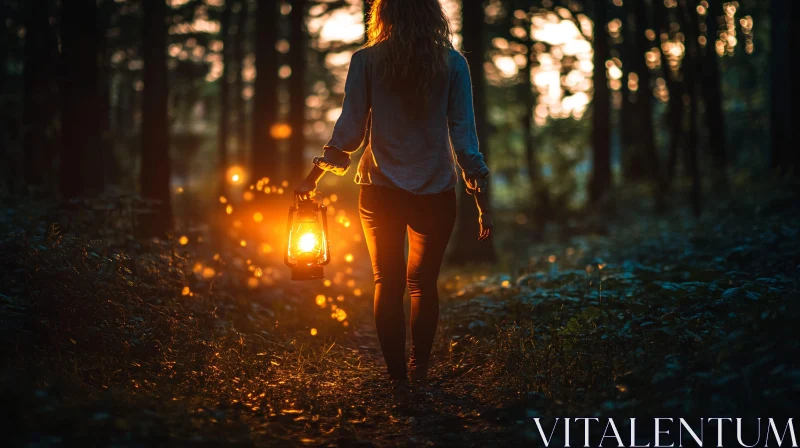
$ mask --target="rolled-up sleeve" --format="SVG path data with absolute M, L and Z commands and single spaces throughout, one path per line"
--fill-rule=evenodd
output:
M 448 123 L 451 143 L 459 166 L 462 170 L 465 178 L 473 179 L 478 178 L 485 178 L 490 173 L 480 152 L 475 121 L 473 101 L 472 84 L 468 65 L 464 57 L 460 55 L 451 69 L 449 103 L 448 108 Z
M 315 159 L 316 165 L 342 176 L 350 165 L 350 154 L 356 151 L 364 140 L 368 118 L 371 106 L 370 101 L 368 71 L 363 51 L 357 51 L 352 56 L 345 85 L 345 94 L 341 114 L 337 121 L 331 138 L 324 148 L 322 158 Z

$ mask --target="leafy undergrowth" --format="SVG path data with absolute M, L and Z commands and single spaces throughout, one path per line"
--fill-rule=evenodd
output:
M 717 205 L 698 221 L 678 213 L 658 219 L 639 215 L 632 209 L 616 217 L 606 235 L 576 236 L 560 243 L 528 244 L 508 262 L 510 272 L 450 269 L 442 281 L 442 309 L 430 389 L 417 395 L 413 412 L 393 408 L 371 319 L 371 290 L 347 304 L 346 320 L 336 313 L 336 299 L 317 296 L 308 284 L 294 284 L 278 276 L 265 287 L 247 288 L 255 269 L 174 241 L 140 241 L 129 236 L 125 215 L 83 218 L 85 211 L 57 209 L 54 205 L 13 203 L 0 218 L 0 329 L 2 420 L 12 444 L 57 445 L 228 444 L 249 445 L 503 445 L 537 435 L 530 417 L 692 415 L 778 416 L 789 412 L 800 383 L 800 345 L 794 331 L 800 310 L 797 304 L 800 256 L 797 196 L 774 193 Z M 364 256 L 356 269 L 370 270 Z M 104 228 L 100 238 L 86 230 Z

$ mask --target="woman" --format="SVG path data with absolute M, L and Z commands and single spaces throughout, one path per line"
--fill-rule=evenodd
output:
M 441 263 L 456 219 L 456 162 L 461 168 L 468 192 L 475 196 L 481 223 L 479 240 L 490 238 L 493 223 L 487 204 L 488 169 L 478 148 L 469 71 L 465 58 L 453 49 L 448 22 L 438 0 L 375 0 L 372 5 L 368 29 L 369 43 L 353 55 L 347 77 L 342 112 L 322 156 L 314 159 L 315 166 L 294 192 L 298 200 L 308 200 L 313 194 L 319 180 L 327 170 L 343 176 L 350 166 L 350 155 L 359 148 L 364 139 L 367 125 L 371 123 L 369 144 L 360 160 L 355 180 L 361 187 L 359 202 L 360 214 L 373 267 L 375 283 L 374 313 L 379 340 L 389 375 L 396 390 L 408 387 L 408 373 L 412 380 L 424 384 L 427 380 L 430 354 L 438 319 L 438 299 L 437 282 Z M 408 371 L 405 358 L 406 329 L 403 302 L 406 284 L 411 298 L 412 351 Z M 406 232 L 409 240 L 408 263 L 404 255 Z

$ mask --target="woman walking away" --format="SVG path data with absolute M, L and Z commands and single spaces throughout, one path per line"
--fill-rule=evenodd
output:
M 488 208 L 487 179 L 489 171 L 479 150 L 474 117 L 471 79 L 465 58 L 453 48 L 448 22 L 438 0 L 374 0 L 368 26 L 369 43 L 352 56 L 346 83 L 342 112 L 322 156 L 315 158 L 311 172 L 294 191 L 298 202 L 313 197 L 319 180 L 327 170 L 343 176 L 350 166 L 350 155 L 359 148 L 365 136 L 367 124 L 371 122 L 370 139 L 358 167 L 355 180 L 361 187 L 359 202 L 360 215 L 373 267 L 375 283 L 374 313 L 378 337 L 392 385 L 398 396 L 408 396 L 410 375 L 412 381 L 425 385 L 439 310 L 437 284 L 441 263 L 456 219 L 456 162 L 461 169 L 469 193 L 475 195 L 481 227 L 479 240 L 490 238 L 493 221 Z M 412 355 L 407 369 L 405 355 L 406 328 L 403 301 L 406 285 L 411 299 Z M 404 254 L 406 232 L 409 240 L 408 262 Z

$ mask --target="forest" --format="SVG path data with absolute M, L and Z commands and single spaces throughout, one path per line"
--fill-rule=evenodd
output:
M 800 160 L 792 118 L 792 66 L 799 34 L 791 32 L 795 0 L 440 0 L 472 76 L 476 129 L 490 171 L 491 201 L 498 225 L 490 241 L 478 241 L 478 211 L 460 182 L 457 222 L 439 283 L 441 306 L 430 384 L 411 411 L 394 407 L 383 384 L 384 367 L 372 317 L 373 274 L 359 218 L 358 191 L 351 174 L 323 178 L 318 199 L 326 206 L 331 250 L 324 281 L 293 282 L 285 265 L 287 212 L 294 201 L 293 191 L 329 139 L 342 109 L 345 81 L 352 54 L 365 45 L 370 0 L 6 0 L 0 4 L 0 290 L 0 388 L 4 440 L 11 446 L 218 446 L 506 446 L 539 441 L 534 417 L 792 417 L 800 380 L 800 343 L 796 336 L 800 274 Z

